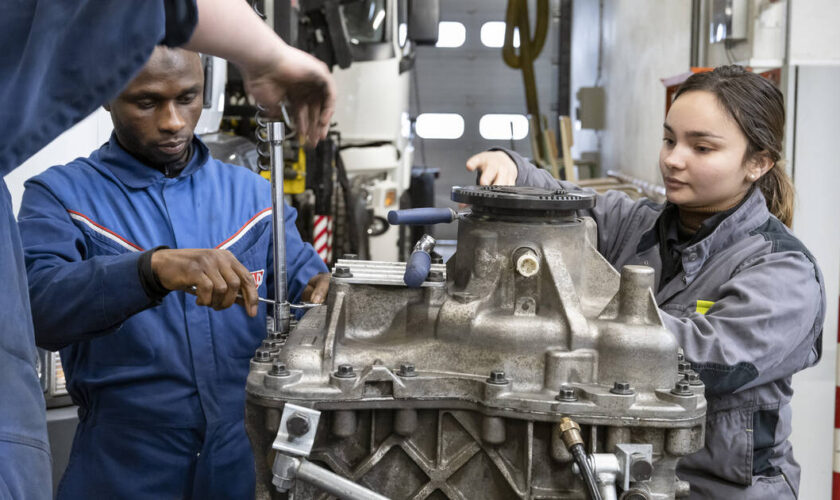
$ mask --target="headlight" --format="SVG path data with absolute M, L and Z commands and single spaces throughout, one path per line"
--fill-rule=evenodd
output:
M 374 216 L 369 227 L 368 226 L 367 233 L 371 236 L 378 236 L 383 234 L 387 231 L 390 226 L 388 222 L 383 218 L 378 216 Z

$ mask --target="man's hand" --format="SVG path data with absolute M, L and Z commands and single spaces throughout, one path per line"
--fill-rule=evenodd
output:
M 468 171 L 480 170 L 481 174 L 479 185 L 515 185 L 518 174 L 518 170 L 513 160 L 505 153 L 501 151 L 487 151 L 475 155 L 468 159 L 466 163 L 466 167 Z
M 326 137 L 335 105 L 335 84 L 327 66 L 316 58 L 287 44 L 282 44 L 278 49 L 278 54 L 270 61 L 241 68 L 245 82 L 246 89 L 264 109 L 263 114 L 268 117 L 282 118 L 281 106 L 284 100 L 288 100 L 291 106 L 299 136 L 307 145 L 314 146 L 321 139 Z
M 314 303 L 323 303 L 326 298 L 329 289 L 331 273 L 327 272 L 318 274 L 310 279 L 301 296 L 302 301 Z
M 197 294 L 196 305 L 211 306 L 217 310 L 228 308 L 237 300 L 237 295 L 241 294 L 241 303 L 249 316 L 253 317 L 257 315 L 258 294 L 252 275 L 236 258 L 232 253 L 226 250 L 210 249 L 161 249 L 152 254 L 151 263 L 153 271 L 162 285 L 169 290 L 186 290 L 195 285 Z
M 264 115 L 269 118 L 282 118 L 281 105 L 285 99 L 291 104 L 300 139 L 314 147 L 318 140 L 326 136 L 335 105 L 335 84 L 327 66 L 314 57 L 288 45 L 278 37 L 268 25 L 259 18 L 247 2 L 224 0 L 196 0 L 199 12 L 198 23 L 189 41 L 183 48 L 218 56 L 236 64 L 244 77 L 246 89 L 265 110 Z

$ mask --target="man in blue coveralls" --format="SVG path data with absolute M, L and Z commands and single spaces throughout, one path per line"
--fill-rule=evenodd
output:
M 110 141 L 90 156 L 51 169 L 27 182 L 19 217 L 37 344 L 47 349 L 60 349 L 70 394 L 81 412 L 68 467 L 57 490 L 60 498 L 146 497 L 151 498 L 252 498 L 254 493 L 254 461 L 244 426 L 244 390 L 250 358 L 265 336 L 266 307 L 257 307 L 256 295 L 272 296 L 274 278 L 271 243 L 271 195 L 269 183 L 249 170 L 216 161 L 193 131 L 202 109 L 203 70 L 197 53 L 158 46 L 141 72 L 107 106 L 115 128 Z M 302 242 L 294 224 L 295 209 L 285 206 L 289 299 L 322 302 L 330 285 L 326 267 L 312 247 Z M 196 299 L 183 291 L 196 286 Z

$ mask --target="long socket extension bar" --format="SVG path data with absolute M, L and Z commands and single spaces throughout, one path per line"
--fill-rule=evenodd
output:
M 284 493 L 293 487 L 295 481 L 299 480 L 312 485 L 342 500 L 389 500 L 388 497 L 379 494 L 374 491 L 352 481 L 325 468 L 308 461 L 305 457 L 295 457 L 281 453 L 276 457 L 273 469 L 274 477 L 273 481 L 279 492 Z
M 288 300 L 285 241 L 284 196 L 284 176 L 283 153 L 284 126 L 283 122 L 273 121 L 268 123 L 268 133 L 270 160 L 270 172 L 272 195 L 272 208 L 273 230 L 272 234 L 274 269 L 274 331 L 284 336 L 290 331 L 290 305 Z

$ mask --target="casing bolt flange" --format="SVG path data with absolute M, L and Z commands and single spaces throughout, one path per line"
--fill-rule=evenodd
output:
M 558 394 L 555 398 L 556 400 L 566 402 L 572 402 L 578 400 L 576 388 L 569 386 L 561 386 Z
M 505 372 L 501 370 L 492 370 L 489 377 L 486 380 L 487 383 L 495 385 L 504 385 L 509 383 L 509 380 L 505 376 Z
M 353 275 L 348 266 L 336 266 L 334 271 L 333 276 L 337 278 L 352 278 Z
M 404 363 L 400 365 L 398 373 L 399 377 L 413 377 L 417 376 L 415 369 L 415 365 L 411 363 Z
M 698 373 L 693 370 L 690 370 L 684 373 L 684 377 L 683 380 L 687 382 L 692 386 L 699 386 L 703 385 L 703 381 L 700 378 Z
M 675 384 L 675 387 L 671 391 L 672 394 L 679 396 L 689 396 L 693 395 L 690 384 L 686 380 L 681 380 Z
M 262 347 L 261 347 L 256 350 L 253 360 L 256 362 L 261 362 L 266 363 L 271 361 L 271 351 Z
M 269 374 L 273 376 L 284 377 L 289 375 L 291 373 L 287 370 L 286 363 L 279 361 L 273 361 L 271 370 L 270 370 Z
M 338 368 L 334 375 L 338 378 L 354 378 L 356 375 L 353 366 L 348 364 L 340 364 Z
M 634 390 L 633 390 L 628 382 L 614 382 L 614 387 L 609 391 L 613 394 L 620 395 L 630 395 L 634 394 Z

